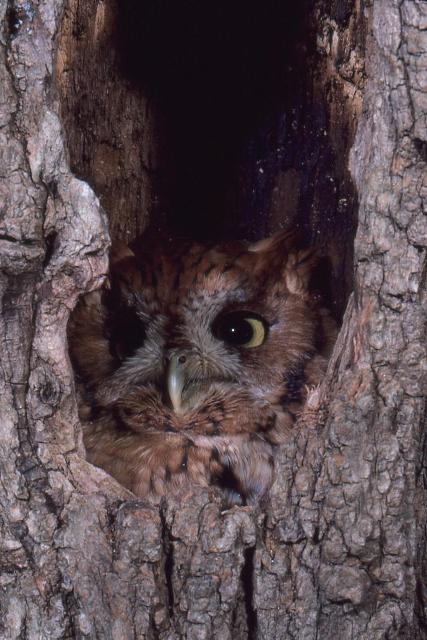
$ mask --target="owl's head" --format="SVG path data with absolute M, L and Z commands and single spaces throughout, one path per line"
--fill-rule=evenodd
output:
M 129 247 L 117 247 L 113 254 L 109 289 L 103 293 L 102 338 L 94 338 L 91 346 L 85 345 L 83 376 L 90 382 L 102 383 L 101 395 L 105 401 L 113 401 L 136 388 L 145 386 L 155 391 L 166 411 L 185 419 L 186 414 L 202 408 L 214 391 L 220 389 L 223 399 L 229 391 L 241 390 L 259 402 L 269 402 L 281 393 L 284 385 L 320 348 L 325 338 L 318 312 L 318 298 L 311 293 L 310 284 L 316 260 L 313 250 L 294 250 L 292 235 L 282 233 L 252 245 L 240 243 L 210 246 L 187 242 L 155 242 L 141 239 Z M 109 349 L 100 349 L 102 339 Z

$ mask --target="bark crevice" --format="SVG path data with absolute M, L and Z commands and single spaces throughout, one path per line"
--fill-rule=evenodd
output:
M 174 605 L 175 601 L 173 584 L 174 564 L 174 555 L 173 542 L 171 538 L 171 533 L 168 527 L 166 518 L 165 507 L 161 505 L 160 509 L 160 513 L 162 528 L 162 543 L 164 559 L 163 562 L 164 578 L 166 587 L 167 601 L 167 607 L 170 619 L 173 620 L 174 610 Z
M 141 503 L 106 474 L 85 462 L 66 342 L 66 322 L 78 296 L 102 285 L 108 264 L 109 235 L 127 240 L 138 234 L 148 222 L 183 232 L 192 226 L 183 212 L 191 191 L 172 181 L 176 155 L 168 163 L 168 129 L 151 96 L 119 70 L 114 43 L 117 2 L 46 0 L 39 4 L 0 2 L 3 29 L 0 53 L 0 144 L 7 152 L 0 155 L 0 349 L 2 354 L 0 370 L 0 636 L 6 640 L 78 638 L 188 640 L 288 639 L 417 640 L 427 639 L 425 574 L 426 556 L 425 409 L 424 399 L 426 268 L 425 194 L 426 118 L 421 80 L 425 71 L 425 4 L 417 0 L 307 3 L 298 33 L 288 37 L 283 82 L 283 102 L 249 133 L 226 190 L 225 180 L 205 209 L 222 204 L 208 224 L 215 235 L 256 237 L 294 223 L 331 258 L 336 316 L 342 317 L 355 273 L 355 285 L 324 385 L 310 393 L 308 406 L 289 442 L 278 454 L 276 478 L 265 517 L 244 506 L 224 512 L 217 492 L 190 488 L 181 501 L 167 500 L 160 512 Z M 191 170 L 188 185 L 207 165 L 193 130 L 188 152 L 178 170 Z M 191 207 L 193 215 L 215 187 L 216 171 L 206 172 Z M 279 45 L 287 36 L 291 23 L 279 24 Z M 172 146 L 178 151 L 184 135 L 178 132 Z M 199 128 L 201 144 L 210 129 Z M 216 127 L 223 141 L 228 130 Z M 108 223 L 97 196 L 108 211 Z
M 242 567 L 241 578 L 242 585 L 244 596 L 248 634 L 247 636 L 248 640 L 257 640 L 258 621 L 257 612 L 253 602 L 254 594 L 255 564 L 255 547 L 250 547 L 244 550 L 244 562 Z

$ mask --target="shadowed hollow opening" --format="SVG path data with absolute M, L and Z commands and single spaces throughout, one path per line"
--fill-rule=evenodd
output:
M 346 94 L 342 71 L 360 45 L 355 38 L 358 17 L 351 2 L 321 2 L 281 3 L 271 0 L 258 1 L 130 0 L 68 0 L 58 41 L 57 81 L 73 171 L 93 186 L 109 216 L 112 238 L 132 239 L 149 224 L 173 235 L 202 239 L 246 238 L 254 241 L 282 228 L 297 227 L 307 242 L 316 244 L 331 262 L 331 305 L 340 317 L 352 285 L 352 248 L 355 229 L 356 197 L 347 167 L 348 156 L 357 120 L 357 108 Z M 337 52 L 332 45 L 338 34 L 345 45 Z

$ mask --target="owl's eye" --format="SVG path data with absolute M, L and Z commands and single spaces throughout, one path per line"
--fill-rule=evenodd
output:
M 253 348 L 262 345 L 267 336 L 268 326 L 264 319 L 257 315 L 246 311 L 237 311 L 223 315 L 214 323 L 213 332 L 216 337 L 232 345 L 247 348 Z

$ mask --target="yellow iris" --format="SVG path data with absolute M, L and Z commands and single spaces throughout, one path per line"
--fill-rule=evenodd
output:
M 266 335 L 266 331 L 263 323 L 259 320 L 252 317 L 248 317 L 244 320 L 251 325 L 253 333 L 251 339 L 247 342 L 241 345 L 246 348 L 251 348 L 260 346 L 264 342 Z

